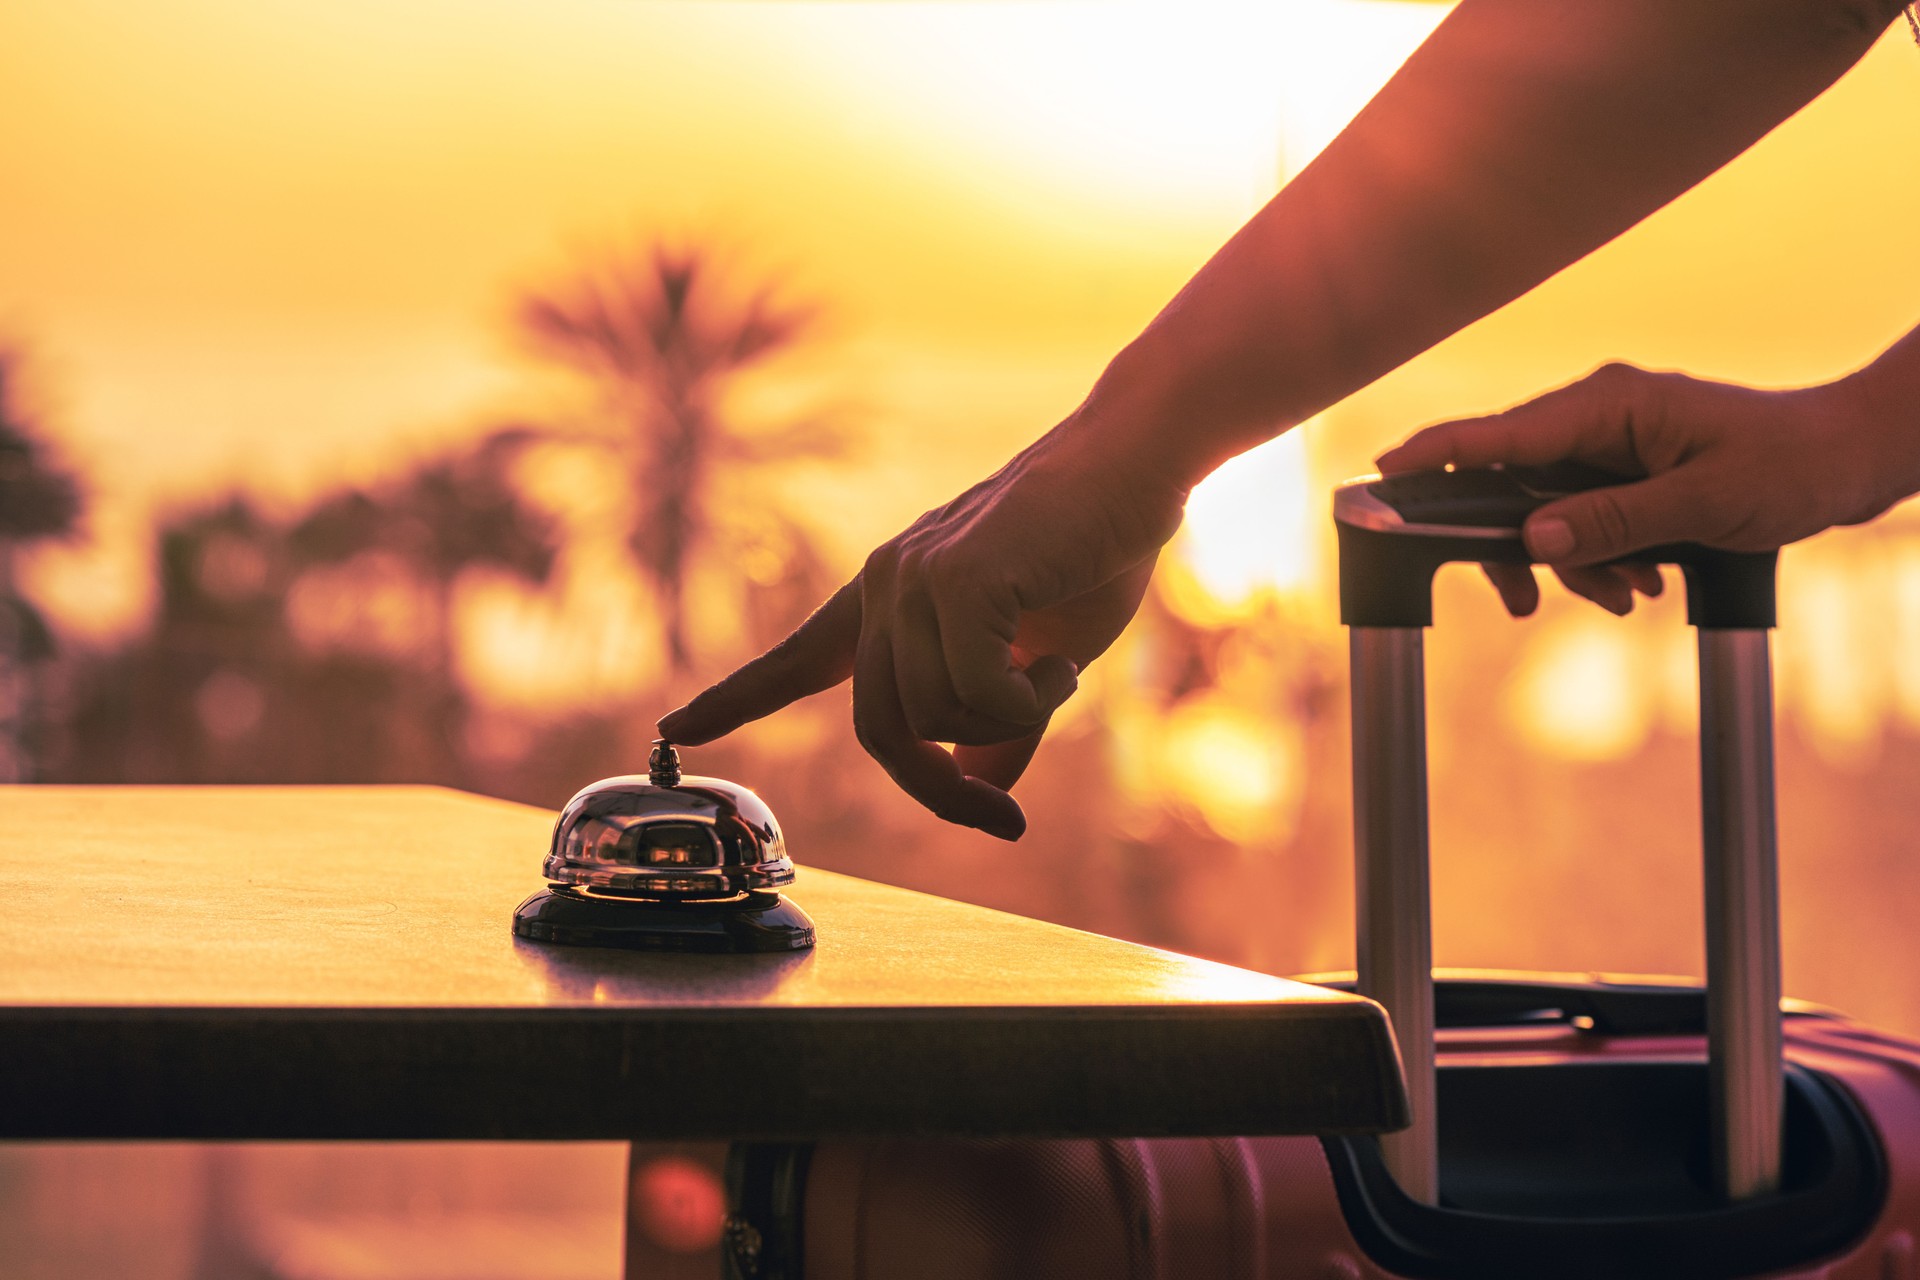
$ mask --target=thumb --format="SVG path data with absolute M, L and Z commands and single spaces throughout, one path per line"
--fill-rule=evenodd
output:
M 1634 483 L 1594 489 L 1547 504 L 1527 518 L 1522 532 L 1529 553 L 1539 562 L 1558 567 L 1582 566 L 1615 559 L 1649 547 L 1702 538 L 1701 518 L 1706 515 L 1686 479 L 1675 471 Z
M 1024 667 L 1024 674 L 1032 686 L 1036 702 L 1048 716 L 1068 699 L 1078 687 L 1078 665 L 1061 655 L 1043 655 Z

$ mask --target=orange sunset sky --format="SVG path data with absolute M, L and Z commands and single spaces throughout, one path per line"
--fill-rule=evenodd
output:
M 538 385 L 507 333 L 514 293 L 591 253 L 665 231 L 715 240 L 828 304 L 831 321 L 815 370 L 855 406 L 873 441 L 860 468 L 791 480 L 837 508 L 834 534 L 849 555 L 985 470 L 1071 407 L 1103 365 L 1224 237 L 1322 144 L 1444 15 L 1445 6 L 1344 0 L 1267 3 L 642 3 L 637 0 L 346 0 L 321 6 L 278 0 L 13 0 L 0 16 L 0 329 L 34 354 L 32 393 L 97 492 L 88 545 L 41 556 L 34 580 L 67 627 L 107 633 L 138 614 L 143 584 L 133 562 L 149 506 L 233 482 L 295 496 L 508 413 Z M 1632 234 L 1310 426 L 1311 484 L 1296 442 L 1241 478 L 1239 499 L 1196 506 L 1189 542 L 1238 543 L 1220 574 L 1306 575 L 1323 486 L 1421 422 L 1510 402 L 1614 357 L 1775 384 L 1828 376 L 1865 360 L 1919 314 L 1920 54 L 1900 24 L 1843 84 L 1723 173 Z M 1260 491 L 1285 498 L 1256 515 Z

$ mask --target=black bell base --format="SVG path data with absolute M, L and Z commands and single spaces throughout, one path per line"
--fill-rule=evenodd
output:
M 753 890 L 729 899 L 701 901 L 641 899 L 599 894 L 568 885 L 552 885 L 523 901 L 513 914 L 513 934 L 534 941 L 574 946 L 609 947 L 631 950 L 720 954 L 793 952 L 811 948 L 815 942 L 814 923 L 803 909 L 776 892 Z

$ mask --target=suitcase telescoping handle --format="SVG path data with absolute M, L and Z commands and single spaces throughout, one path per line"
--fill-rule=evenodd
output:
M 1452 562 L 1531 563 L 1518 532 L 1527 514 L 1552 498 L 1621 479 L 1584 468 L 1448 470 L 1360 480 L 1339 487 L 1335 497 L 1342 621 L 1350 630 L 1359 985 L 1387 1009 L 1399 1039 L 1414 1121 L 1408 1129 L 1381 1139 L 1386 1163 L 1408 1195 L 1432 1203 L 1438 1200 L 1422 630 L 1432 622 L 1431 581 L 1439 565 Z M 1640 553 L 1635 560 L 1679 565 L 1686 581 L 1689 623 L 1698 629 L 1711 1116 L 1715 1178 L 1729 1200 L 1764 1194 L 1778 1187 L 1782 1120 L 1779 932 L 1768 629 L 1775 625 L 1775 552 L 1738 553 L 1678 544 Z

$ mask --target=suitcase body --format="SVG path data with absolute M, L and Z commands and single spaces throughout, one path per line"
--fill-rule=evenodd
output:
M 1233 1280 L 1522 1280 L 1729 1280 L 1758 1276 L 1920 1280 L 1920 1044 L 1780 999 L 1766 629 L 1772 625 L 1773 558 L 1662 548 L 1687 574 L 1690 619 L 1701 631 L 1708 987 L 1523 973 L 1432 974 L 1427 913 L 1422 629 L 1431 622 L 1430 577 L 1447 560 L 1525 559 L 1516 530 L 1543 494 L 1509 474 L 1451 473 L 1344 487 L 1338 502 L 1343 620 L 1353 628 L 1359 978 L 1332 976 L 1383 1002 L 1395 1022 L 1416 1123 L 1404 1133 L 1374 1137 L 1230 1137 L 1025 1141 L 900 1140 L 736 1147 L 730 1163 L 729 1275 L 742 1280 L 935 1280 L 1223 1277 Z
M 1043 1280 L 1185 1280 L 1385 1280 L 1404 1277 L 1681 1279 L 1765 1276 L 1828 1280 L 1915 1280 L 1915 1238 L 1920 1229 L 1920 1044 L 1887 1037 L 1838 1016 L 1810 1013 L 1787 1019 L 1787 1059 L 1796 1085 L 1844 1095 L 1837 1117 L 1843 1138 L 1867 1139 L 1847 1152 L 1789 1150 L 1785 1199 L 1737 1212 L 1705 1202 L 1705 1035 L 1599 1032 L 1561 1024 L 1442 1030 L 1439 1034 L 1442 1200 L 1499 1208 L 1457 1235 L 1405 1229 L 1407 1205 L 1360 1205 L 1354 1155 L 1367 1141 L 1307 1138 L 1179 1138 L 977 1142 L 923 1140 L 823 1143 L 811 1150 L 799 1242 L 807 1280 Z M 1484 1109 L 1508 1091 L 1507 1073 L 1581 1071 L 1651 1074 L 1648 1090 L 1614 1092 L 1614 1105 L 1638 1108 L 1637 1123 L 1594 1168 L 1593 1123 L 1579 1126 L 1580 1153 L 1542 1141 L 1519 1168 L 1510 1149 L 1488 1149 L 1485 1114 L 1454 1151 L 1446 1119 L 1456 1078 Z M 1611 1196 L 1624 1212 L 1585 1233 L 1535 1209 L 1571 1198 L 1588 1206 Z M 1540 1138 L 1537 1115 L 1520 1115 L 1509 1134 L 1523 1147 Z M 1670 1144 L 1648 1124 L 1682 1111 Z M 1670 1161 L 1664 1170 L 1646 1166 L 1649 1153 Z M 1555 1171 L 1580 1185 L 1552 1185 Z

